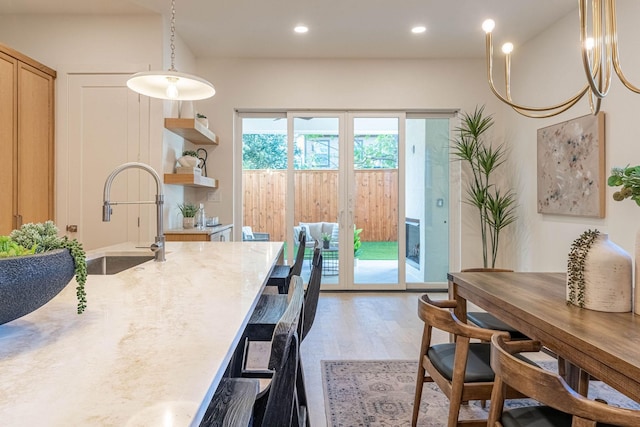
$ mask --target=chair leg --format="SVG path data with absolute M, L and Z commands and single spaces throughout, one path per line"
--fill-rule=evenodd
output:
M 424 385 L 425 381 L 424 376 L 425 372 L 425 368 L 422 364 L 422 359 L 419 362 L 418 372 L 416 382 L 416 388 L 414 400 L 414 404 L 411 427 L 416 427 L 421 402 L 421 398 Z

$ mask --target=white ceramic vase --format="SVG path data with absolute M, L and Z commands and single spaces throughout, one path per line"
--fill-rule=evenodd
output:
M 181 157 L 177 159 L 177 162 L 183 167 L 197 167 L 199 162 L 200 162 L 200 159 L 196 157 L 188 155 Z
M 585 288 L 584 297 L 584 308 L 606 312 L 631 312 L 632 304 L 632 260 L 630 255 L 616 244 L 609 240 L 608 234 L 602 233 L 597 236 L 585 258 L 584 273 Z
M 193 101 L 181 101 L 180 106 L 180 118 L 193 118 L 195 117 L 195 113 Z

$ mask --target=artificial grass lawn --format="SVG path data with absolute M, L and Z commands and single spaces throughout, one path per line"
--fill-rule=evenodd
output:
M 371 242 L 363 242 L 357 256 L 361 260 L 398 260 L 398 242 L 374 241 Z

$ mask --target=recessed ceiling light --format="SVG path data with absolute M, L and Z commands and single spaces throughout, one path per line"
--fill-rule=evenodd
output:
M 412 33 L 417 34 L 423 33 L 426 32 L 426 27 L 424 26 L 416 26 L 411 29 Z
M 294 30 L 297 33 L 304 33 L 308 32 L 308 27 L 304 25 L 299 25 L 295 27 Z

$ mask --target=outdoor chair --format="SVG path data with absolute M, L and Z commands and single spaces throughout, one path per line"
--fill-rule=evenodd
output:
M 292 266 L 281 264 L 275 265 L 266 283 L 267 286 L 278 286 L 278 294 L 288 294 L 289 284 L 292 276 L 300 276 L 302 269 L 302 265 L 305 251 L 306 235 L 305 233 L 299 233 L 299 244 L 294 263 Z
M 261 232 L 253 232 L 251 226 L 242 226 L 242 237 L 243 241 L 270 241 L 270 234 Z
M 521 332 L 502 321 L 490 313 L 478 311 L 467 312 L 467 320 L 476 325 L 482 328 L 495 330 L 508 331 L 512 339 L 528 339 L 528 337 Z M 512 272 L 514 270 L 489 268 L 469 268 L 461 270 L 461 272 Z
M 527 363 L 513 356 L 519 352 L 540 349 L 540 343 L 535 341 L 518 341 L 508 342 L 504 336 L 494 335 L 491 341 L 491 365 L 495 373 L 495 383 L 491 399 L 492 403 L 489 414 L 488 427 L 513 427 L 536 426 L 564 427 L 579 426 L 622 426 L 640 426 L 640 411 L 609 406 L 605 403 L 589 399 L 572 390 L 564 380 L 557 374 Z M 504 399 L 508 388 L 513 388 L 534 399 L 542 404 L 504 410 Z
M 493 333 L 509 337 L 507 332 L 484 329 L 460 322 L 451 311 L 458 305 L 455 300 L 433 301 L 425 294 L 418 299 L 418 315 L 424 323 L 424 327 L 420 353 L 412 420 L 413 427 L 417 425 L 424 382 L 435 382 L 449 400 L 448 427 L 463 425 L 471 425 L 486 426 L 486 420 L 459 420 L 459 413 L 462 402 L 473 400 L 490 400 L 495 375 L 490 366 L 490 355 L 491 345 L 489 341 Z M 432 345 L 432 333 L 434 328 L 455 335 L 455 342 Z M 524 397 L 519 393 L 509 390 L 508 398 Z M 470 339 L 476 339 L 482 341 L 472 343 Z
M 270 380 L 264 390 L 259 390 L 260 382 L 255 378 L 237 378 L 229 377 L 223 378 L 210 403 L 200 426 L 206 427 L 221 426 L 248 426 L 263 427 L 280 426 L 284 427 L 308 425 L 306 406 L 298 401 L 297 381 L 300 364 L 299 359 L 299 329 L 304 297 L 304 286 L 302 280 L 298 275 L 292 279 L 292 295 L 286 310 L 277 323 L 271 341 L 271 349 L 269 362 Z

